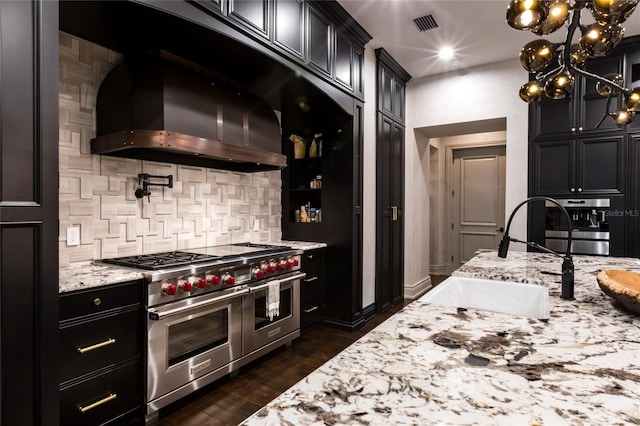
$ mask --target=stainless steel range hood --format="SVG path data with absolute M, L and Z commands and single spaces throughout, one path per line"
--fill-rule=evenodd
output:
M 248 172 L 286 168 L 286 157 L 281 154 L 280 125 L 275 112 L 265 101 L 241 89 L 224 82 L 210 71 L 165 53 L 156 55 L 134 56 L 128 57 L 108 74 L 99 89 L 97 99 L 97 137 L 91 141 L 91 151 L 95 154 L 115 156 Z

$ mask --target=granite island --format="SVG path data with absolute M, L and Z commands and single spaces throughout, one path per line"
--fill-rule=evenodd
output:
M 575 255 L 575 300 L 560 299 L 560 259 L 551 255 L 510 251 L 506 259 L 498 258 L 496 252 L 484 250 L 452 275 L 545 285 L 549 288 L 550 319 L 538 320 L 485 311 L 448 308 L 416 300 L 309 375 L 245 421 L 246 425 L 429 424 L 582 425 L 640 424 L 640 318 L 622 310 L 597 287 L 596 275 L 602 269 L 626 269 L 640 272 L 640 259 Z

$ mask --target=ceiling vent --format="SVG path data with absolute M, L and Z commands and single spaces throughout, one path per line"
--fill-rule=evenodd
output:
M 420 32 L 424 32 L 430 30 L 436 29 L 439 27 L 437 23 L 433 14 L 428 14 L 423 16 L 412 19 L 414 24 Z

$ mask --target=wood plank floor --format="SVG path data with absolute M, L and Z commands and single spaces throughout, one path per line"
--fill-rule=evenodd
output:
M 324 326 L 319 326 L 309 331 L 293 341 L 289 347 L 282 347 L 241 368 L 234 378 L 227 376 L 160 410 L 159 420 L 152 426 L 192 426 L 215 425 L 237 425 L 293 385 L 402 308 L 405 304 L 401 303 L 368 321 L 362 328 L 353 333 Z

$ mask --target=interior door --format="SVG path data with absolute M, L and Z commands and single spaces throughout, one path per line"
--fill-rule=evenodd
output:
M 403 229 L 402 223 L 404 176 L 404 126 L 379 112 L 378 124 L 377 151 L 377 205 L 378 213 L 377 218 L 376 247 L 376 307 L 378 312 L 383 312 L 391 306 L 401 301 L 403 297 Z
M 497 229 L 504 224 L 506 160 L 506 150 L 504 145 L 497 146 L 461 149 L 453 150 L 452 189 L 453 211 L 451 228 L 452 270 L 456 269 L 473 257 L 475 252 L 479 249 L 497 249 L 500 236 Z

